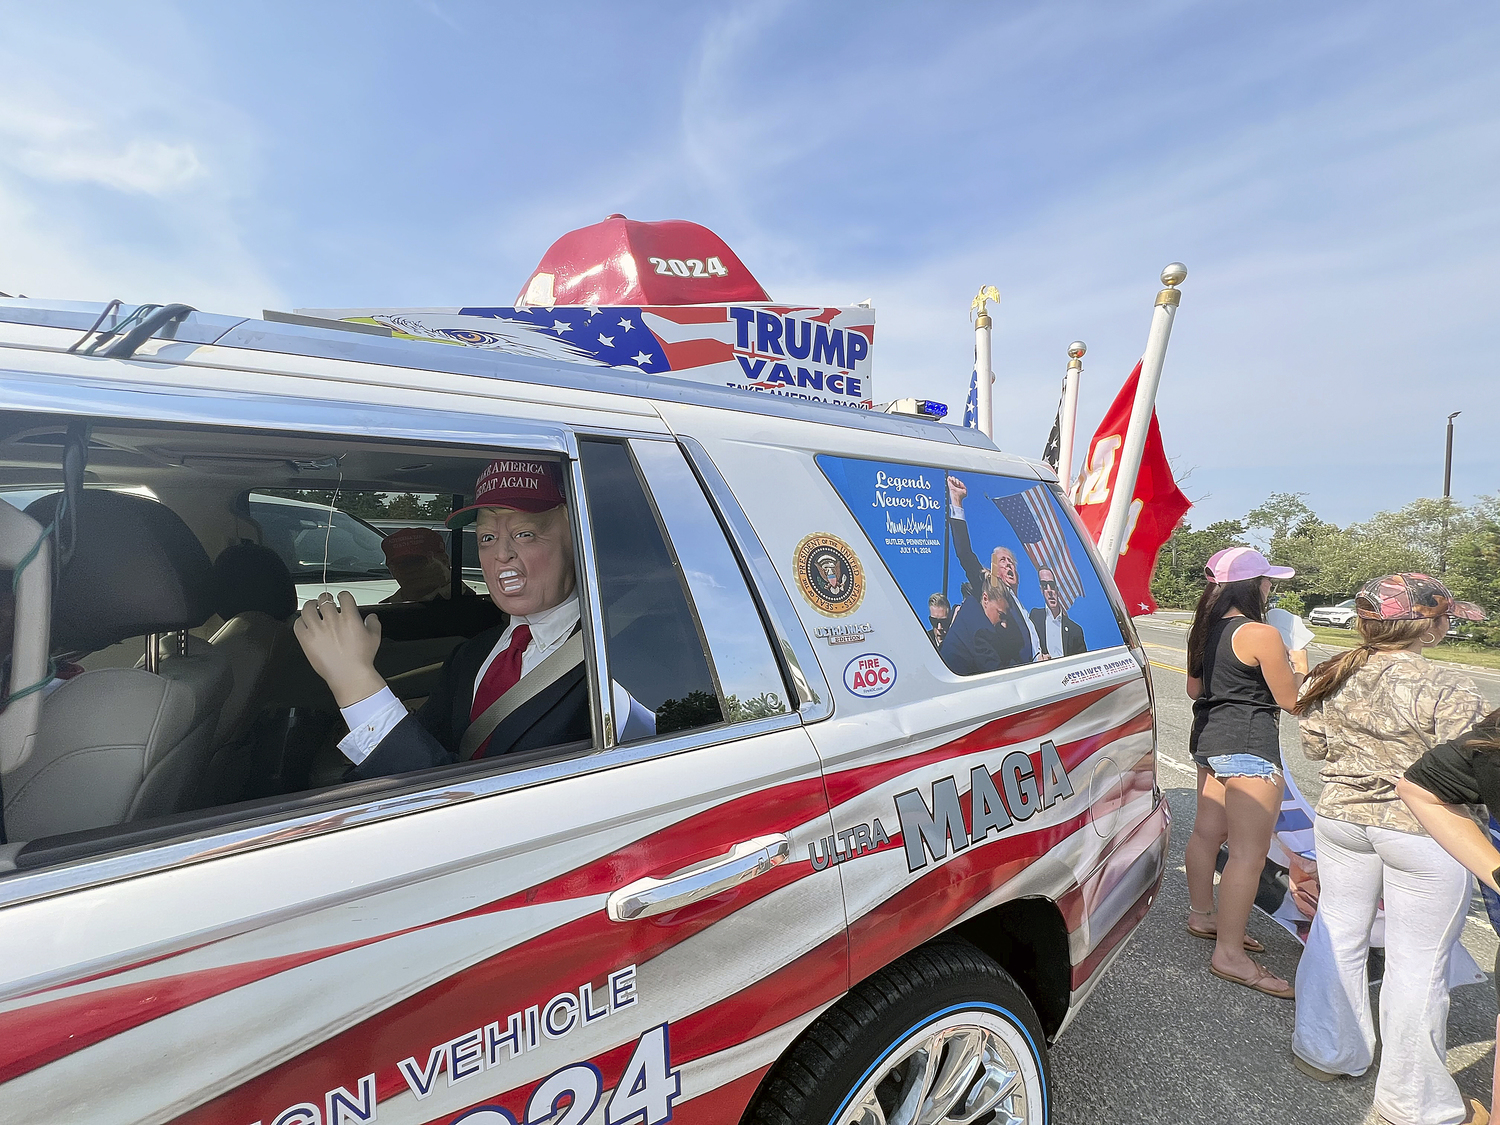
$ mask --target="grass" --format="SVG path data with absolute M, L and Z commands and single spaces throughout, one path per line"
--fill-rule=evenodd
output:
M 1424 655 L 1431 659 L 1486 668 L 1500 669 L 1500 649 L 1488 647 L 1465 641 L 1446 640 L 1438 646 L 1425 650 Z M 1348 648 L 1354 647 L 1358 643 L 1359 635 L 1355 630 L 1315 626 L 1310 627 L 1317 641 L 1325 646 Z M 1190 620 L 1171 621 L 1185 629 L 1190 625 Z
M 1462 641 L 1446 640 L 1439 645 L 1425 650 L 1424 655 L 1430 659 L 1481 667 L 1500 669 L 1500 650 Z M 1354 630 L 1311 626 L 1312 631 L 1319 642 L 1328 646 L 1348 648 L 1353 647 L 1359 642 L 1359 634 Z

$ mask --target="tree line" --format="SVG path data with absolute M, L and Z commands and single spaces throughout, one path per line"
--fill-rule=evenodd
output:
M 1381 511 L 1367 521 L 1341 527 L 1320 519 L 1304 501 L 1305 493 L 1275 493 L 1240 519 L 1221 520 L 1197 530 L 1184 518 L 1163 548 L 1152 578 L 1152 594 L 1163 608 L 1194 609 L 1205 584 L 1204 567 L 1209 556 L 1230 546 L 1260 546 L 1273 564 L 1296 568 L 1296 577 L 1278 582 L 1279 605 L 1301 615 L 1317 607 L 1351 598 L 1366 581 L 1384 574 L 1417 571 L 1439 577 L 1457 598 L 1478 603 L 1492 618 L 1472 628 L 1475 637 L 1491 645 L 1500 645 L 1500 495 L 1480 497 L 1468 507 L 1450 499 L 1418 499 L 1395 511 Z
M 452 497 L 446 494 L 385 493 L 350 490 L 314 489 L 263 489 L 264 494 L 309 502 L 324 506 L 332 504 L 339 510 L 368 521 L 391 520 L 441 521 L 453 512 Z

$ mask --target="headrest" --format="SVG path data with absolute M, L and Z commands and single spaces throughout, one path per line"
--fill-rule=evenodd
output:
M 100 490 L 81 491 L 76 510 L 76 542 L 72 558 L 60 574 L 52 611 L 52 650 L 57 651 L 94 651 L 133 636 L 198 627 L 213 613 L 213 570 L 204 548 L 180 518 L 165 505 L 137 496 Z M 51 522 L 62 497 L 60 493 L 40 498 L 27 508 L 25 513 L 46 527 Z
M 225 622 L 246 611 L 258 611 L 283 621 L 298 609 L 295 584 L 289 569 L 279 555 L 268 547 L 251 543 L 239 543 L 226 548 L 213 563 L 216 612 Z

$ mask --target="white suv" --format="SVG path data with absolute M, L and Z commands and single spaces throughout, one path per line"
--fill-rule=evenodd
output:
M 1312 610 L 1308 618 L 1309 624 L 1328 627 L 1353 628 L 1356 620 L 1355 599 L 1349 598 L 1334 605 L 1320 606 Z
M 39 1122 L 261 1125 L 818 1122 L 839 1125 L 899 1119 L 1048 1122 L 1048 1046 L 1067 1025 L 1155 900 L 1171 828 L 1155 773 L 1155 722 L 1146 658 L 1113 585 L 1046 467 L 1004 454 L 973 430 L 641 375 L 323 329 L 166 310 L 142 313 L 127 334 L 96 306 L 0 300 L 0 491 L 45 490 L 22 511 L 0 502 L 0 590 L 17 589 L 0 738 L 0 1117 Z M 478 472 L 496 456 L 551 461 L 567 495 L 582 621 L 577 669 L 582 737 L 396 776 L 351 781 L 338 708 L 291 633 L 297 567 L 376 571 L 376 532 L 324 523 L 315 509 L 255 500 L 273 494 L 366 496 L 365 512 L 407 493 L 469 501 Z M 376 668 L 416 717 L 457 647 L 504 619 L 490 598 L 468 593 L 458 545 L 449 597 L 366 608 L 382 620 Z M 1017 614 L 995 623 L 992 550 L 1012 553 Z M 943 635 L 926 618 L 935 592 L 958 607 Z M 278 551 L 273 516 L 312 515 Z M 1040 571 L 1061 594 L 1061 620 L 1047 620 Z

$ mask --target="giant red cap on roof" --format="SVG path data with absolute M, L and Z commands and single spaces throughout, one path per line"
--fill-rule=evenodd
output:
M 726 243 L 706 227 L 684 220 L 634 221 L 614 213 L 601 222 L 565 234 L 550 247 L 518 296 L 517 306 L 594 305 L 678 305 L 733 302 L 767 302 L 770 298 Z

